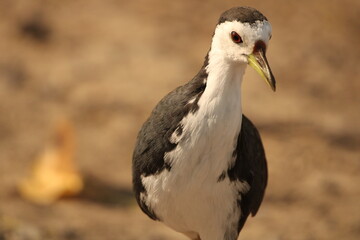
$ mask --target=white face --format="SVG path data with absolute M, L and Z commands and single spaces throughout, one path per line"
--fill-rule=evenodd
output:
M 247 56 L 253 52 L 255 44 L 259 39 L 264 42 L 267 47 L 269 40 L 271 37 L 271 24 L 267 21 L 257 21 L 255 24 L 243 23 L 236 21 L 231 22 L 226 22 L 222 23 L 216 27 L 212 42 L 211 49 L 212 54 L 219 54 L 223 55 L 226 59 L 230 61 L 237 62 L 248 63 L 248 59 Z M 236 34 L 242 38 L 239 39 Z

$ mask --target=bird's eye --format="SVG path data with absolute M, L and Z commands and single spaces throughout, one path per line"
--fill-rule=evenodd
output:
M 238 34 L 234 31 L 232 31 L 231 34 L 232 41 L 235 43 L 241 43 L 243 42 L 242 39 L 239 34 Z

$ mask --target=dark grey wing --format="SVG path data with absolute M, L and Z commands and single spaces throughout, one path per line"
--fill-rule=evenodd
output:
M 147 194 L 141 180 L 141 176 L 146 176 L 158 174 L 165 169 L 170 171 L 172 166 L 164 161 L 164 154 L 174 149 L 177 145 L 168 141 L 175 130 L 181 135 L 182 127 L 180 124 L 181 120 L 190 112 L 197 111 L 198 107 L 197 103 L 206 86 L 206 79 L 207 75 L 204 66 L 197 75 L 189 82 L 183 86 L 179 87 L 171 92 L 160 101 L 152 112 L 150 116 L 143 125 L 138 135 L 133 156 L 132 168 L 133 178 L 133 187 L 137 201 L 141 209 L 151 218 L 157 220 L 156 214 L 141 201 L 140 197 L 140 193 Z M 196 99 L 189 104 L 189 100 L 194 98 Z
M 228 171 L 228 175 L 231 181 L 245 181 L 250 185 L 250 190 L 245 193 L 240 192 L 241 198 L 239 198 L 238 204 L 241 209 L 242 214 L 239 220 L 238 231 L 240 232 L 249 214 L 253 216 L 257 213 L 263 199 L 267 182 L 268 175 L 267 170 L 267 164 L 264 150 L 260 135 L 253 123 L 243 114 L 241 131 L 238 140 L 237 146 L 235 151 L 236 157 L 235 165 Z

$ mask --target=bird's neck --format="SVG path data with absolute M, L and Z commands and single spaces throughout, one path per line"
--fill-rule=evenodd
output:
M 173 155 L 177 154 L 178 158 L 174 157 L 172 161 L 174 165 L 185 163 L 183 172 L 190 173 L 190 175 L 195 176 L 198 182 L 205 182 L 210 179 L 217 179 L 220 174 L 231 166 L 234 160 L 232 156 L 234 149 L 236 145 L 242 122 L 241 95 L 241 82 L 246 66 L 232 64 L 219 56 L 213 55 L 209 51 L 208 61 L 205 61 L 207 77 L 205 90 L 198 101 L 198 107 L 197 111 L 188 115 L 181 122 L 185 136 L 192 136 L 178 143 L 178 151 L 182 153 L 172 152 L 167 155 L 168 159 Z
M 220 53 L 213 51 L 209 52 L 208 64 L 206 67 L 206 71 L 208 74 L 205 91 L 202 97 L 207 99 L 207 101 L 219 100 L 219 103 L 224 101 L 230 103 L 235 101 L 241 103 L 241 85 L 243 76 L 246 68 L 246 64 L 235 63 L 228 60 Z
M 235 64 L 223 58 L 221 54 L 217 54 L 210 51 L 209 54 L 208 63 L 206 67 L 207 75 L 206 86 L 204 91 L 198 102 L 199 106 L 199 111 L 197 114 L 198 121 L 203 124 L 205 121 L 207 127 L 204 131 L 209 136 L 214 136 L 209 139 L 229 139 L 229 146 L 232 146 L 232 141 L 236 139 L 241 127 L 242 117 L 241 92 L 241 85 L 246 66 L 241 64 Z

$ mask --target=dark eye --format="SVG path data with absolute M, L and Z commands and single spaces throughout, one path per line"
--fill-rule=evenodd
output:
M 231 34 L 232 41 L 235 43 L 241 43 L 243 42 L 242 39 L 239 34 L 238 34 L 234 31 L 232 31 Z

